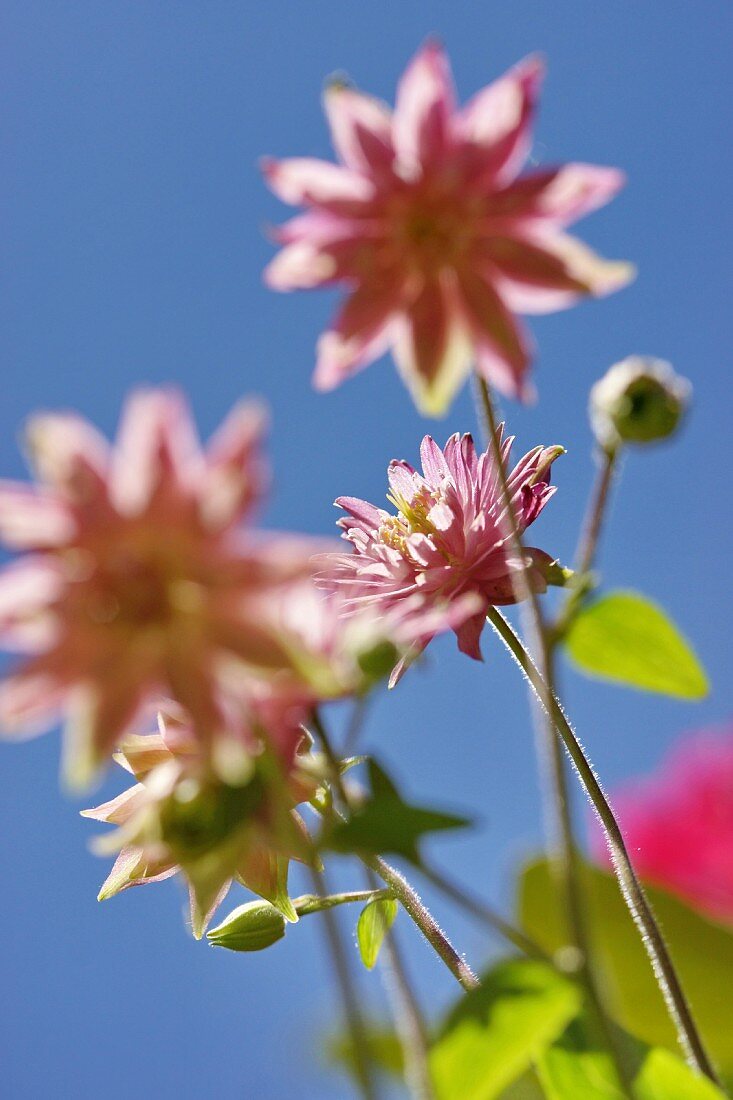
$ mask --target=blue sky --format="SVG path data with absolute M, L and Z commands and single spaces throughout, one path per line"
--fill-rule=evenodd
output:
M 460 92 L 466 96 L 531 50 L 545 53 L 550 68 L 532 156 L 538 164 L 573 159 L 623 166 L 630 176 L 627 191 L 581 226 L 581 236 L 605 254 L 638 263 L 637 283 L 611 299 L 536 320 L 538 406 L 505 409 L 522 447 L 561 441 L 569 450 L 556 469 L 560 490 L 537 527 L 539 544 L 567 560 L 571 556 L 591 474 L 587 389 L 609 364 L 634 351 L 664 356 L 695 384 L 693 412 L 675 444 L 628 456 L 602 556 L 607 584 L 636 587 L 664 603 L 694 642 L 714 682 L 710 698 L 695 707 L 563 675 L 570 714 L 607 784 L 649 767 L 684 729 L 722 722 L 733 712 L 727 669 L 731 635 L 725 601 L 731 538 L 727 483 L 730 466 L 730 143 L 720 129 L 730 105 L 730 7 L 724 0 L 510 3 L 320 0 L 316 3 L 50 2 L 6 0 L 2 21 L 2 189 L 0 475 L 22 476 L 16 432 L 36 407 L 77 407 L 111 432 L 125 391 L 139 382 L 177 381 L 189 392 L 205 434 L 243 393 L 261 392 L 272 407 L 275 490 L 263 520 L 271 527 L 329 533 L 339 493 L 381 500 L 389 457 L 414 458 L 426 429 L 440 437 L 475 426 L 467 390 L 441 424 L 420 420 L 387 359 L 328 397 L 309 389 L 315 339 L 334 306 L 331 294 L 276 295 L 262 287 L 261 271 L 272 252 L 262 228 L 287 214 L 260 181 L 256 161 L 264 153 L 331 155 L 318 97 L 325 76 L 344 69 L 363 87 L 391 100 L 400 71 L 426 34 L 440 34 L 450 51 Z M 318 1036 L 336 1010 L 318 919 L 311 917 L 268 954 L 239 958 L 194 943 L 182 925 L 182 893 L 171 882 L 98 905 L 94 899 L 105 865 L 86 850 L 91 828 L 57 789 L 59 741 L 55 734 L 24 745 L 0 745 L 0 851 L 5 897 L 0 913 L 1 1035 L 4 1095 L 13 1100 L 56 1094 L 117 1100 L 134 1091 L 165 1098 L 215 1095 L 344 1097 L 347 1086 L 322 1065 Z M 458 658 L 451 638 L 435 644 L 429 669 L 378 701 L 365 736 L 416 799 L 475 812 L 482 824 L 473 835 L 436 843 L 433 857 L 509 908 L 512 869 L 541 839 L 541 815 L 527 707 L 516 672 L 487 636 L 485 665 Z M 411 969 L 433 1011 L 452 997 L 451 982 L 403 919 L 398 926 Z M 478 965 L 497 947 L 426 890 L 447 930 Z M 383 999 L 376 974 L 362 979 L 364 1000 L 378 1012 Z M 339 865 L 334 881 L 357 885 L 357 871 Z

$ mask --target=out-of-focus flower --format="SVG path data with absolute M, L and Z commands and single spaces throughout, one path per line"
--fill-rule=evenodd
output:
M 308 855 L 307 833 L 293 806 L 311 798 L 318 786 L 317 763 L 308 761 L 300 720 L 304 716 L 294 708 L 268 727 L 254 722 L 248 733 L 260 751 L 252 756 L 249 776 L 237 786 L 225 783 L 209 771 L 189 725 L 179 718 L 159 717 L 160 733 L 127 737 L 114 759 L 134 776 L 136 784 L 105 804 L 82 812 L 84 816 L 119 826 L 115 833 L 96 842 L 101 852 L 118 851 L 117 859 L 99 894 L 101 901 L 133 886 L 160 881 L 180 873 L 188 883 L 192 930 L 199 939 L 216 909 L 235 880 L 277 907 L 289 921 L 298 920 L 287 891 L 288 860 Z
M 242 534 L 238 525 L 262 491 L 267 472 L 259 452 L 264 423 L 262 409 L 249 403 L 237 406 L 203 452 L 185 399 L 174 390 L 136 392 L 127 403 L 114 449 L 86 421 L 75 415 L 40 415 L 31 420 L 27 434 L 38 485 L 0 482 L 0 540 L 23 555 L 0 574 L 0 639 L 7 648 L 30 652 L 30 656 L 0 687 L 0 721 L 7 733 L 33 733 L 49 726 L 61 711 L 68 715 L 66 772 L 76 785 L 85 783 L 123 735 L 160 696 L 172 696 L 189 711 L 198 740 L 210 747 L 223 735 L 222 699 L 242 682 L 242 667 L 275 667 L 287 659 L 268 618 L 271 598 L 282 585 L 307 572 L 315 543 L 286 536 Z
M 646 356 L 632 356 L 612 366 L 602 378 L 592 387 L 590 395 L 590 415 L 594 432 L 599 443 L 607 450 L 613 450 L 623 443 L 645 444 L 667 438 L 676 430 L 689 402 L 691 386 L 686 379 L 676 374 L 670 364 L 663 360 Z
M 272 681 L 272 691 L 283 698 L 291 697 L 314 703 L 320 701 L 365 693 L 390 675 L 437 633 L 459 626 L 482 606 L 477 596 L 469 591 L 457 598 L 426 602 L 421 594 L 416 593 L 386 607 L 370 600 L 361 603 L 359 596 L 371 596 L 370 584 L 359 586 L 355 579 L 344 586 L 334 574 L 340 575 L 342 555 L 332 554 L 313 559 L 322 569 L 317 585 L 311 581 L 292 586 L 281 601 L 283 634 L 282 641 L 291 658 L 292 667 L 277 674 Z
M 457 605 L 465 611 L 454 625 L 461 651 L 480 660 L 479 642 L 488 606 L 515 603 L 513 574 L 524 567 L 533 590 L 543 592 L 548 584 L 565 582 L 564 570 L 543 551 L 528 547 L 524 564 L 510 550 L 510 534 L 497 470 L 488 451 L 478 455 L 471 436 L 455 434 L 442 451 L 430 436 L 425 436 L 421 444 L 422 474 L 404 461 L 392 461 L 388 469 L 389 498 L 396 515 L 353 497 L 339 497 L 335 503 L 350 514 L 338 521 L 354 552 L 332 558 L 332 575 L 353 607 L 369 606 L 387 615 L 410 599 L 425 607 Z M 537 447 L 524 456 L 507 477 L 521 533 L 533 522 L 555 491 L 549 483 L 551 466 L 563 447 Z M 500 444 L 506 469 L 513 439 L 508 437 Z M 473 602 L 463 605 L 468 594 Z M 421 646 L 430 638 L 422 636 Z
M 655 774 L 643 779 L 628 783 L 615 792 L 612 800 L 634 864 L 641 877 L 674 893 L 718 920 L 733 924 L 733 729 L 732 725 L 719 732 L 707 731 L 688 736 L 671 751 Z M 599 860 L 608 860 L 608 853 L 597 829 L 592 836 L 594 852 Z
M 514 313 L 542 313 L 564 308 L 585 295 L 605 295 L 625 285 L 634 276 L 631 264 L 604 262 L 564 228 L 610 200 L 625 182 L 621 171 L 576 163 L 519 174 L 529 152 L 534 111 L 543 69 L 540 59 L 529 57 L 480 92 L 462 109 L 457 104 L 448 61 L 441 47 L 431 41 L 418 52 L 399 83 L 394 113 L 384 104 L 341 83 L 333 83 L 325 93 L 325 107 L 340 165 L 308 157 L 265 161 L 263 170 L 270 187 L 285 202 L 307 208 L 276 233 L 283 248 L 265 271 L 266 283 L 280 291 L 342 283 L 351 290 L 331 328 L 320 338 L 314 385 L 328 391 L 390 348 L 419 408 L 429 415 L 442 415 L 474 361 L 482 375 L 508 395 L 528 397 L 529 340 Z

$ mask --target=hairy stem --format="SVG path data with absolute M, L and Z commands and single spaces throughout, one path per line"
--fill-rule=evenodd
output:
M 534 714 L 538 751 L 543 759 L 552 797 L 550 804 L 550 834 L 557 839 L 556 865 L 564 901 L 569 939 L 577 955 L 579 976 L 583 983 L 591 1011 L 613 1060 L 621 1086 L 629 1094 L 628 1077 L 618 1050 L 612 1038 L 612 1031 L 590 961 L 589 944 L 583 916 L 583 904 L 578 851 L 573 825 L 566 767 L 561 747 L 552 724 Z M 521 563 L 521 568 L 512 574 L 515 599 L 523 605 L 540 670 L 538 699 L 545 714 L 551 714 L 551 701 L 554 696 L 554 666 L 550 636 L 538 597 L 532 586 L 518 518 L 509 486 L 502 456 L 498 423 L 488 383 L 477 374 L 475 379 L 480 412 L 485 425 L 493 461 L 496 467 L 509 529 L 511 550 Z
M 640 882 L 635 872 L 614 814 L 595 774 L 591 764 L 555 697 L 551 695 L 549 712 L 558 735 L 562 740 L 588 797 L 603 827 L 622 894 L 641 936 L 684 1054 L 692 1067 L 719 1085 L 716 1074 L 704 1047 L 667 947 Z M 532 689 L 543 704 L 548 697 L 547 685 L 543 683 L 539 671 L 525 647 L 505 618 L 494 608 L 490 608 L 487 618 L 524 673 Z
M 376 1100 L 377 1095 L 373 1079 L 367 1034 L 353 982 L 346 949 L 336 917 L 329 907 L 323 910 L 324 927 L 338 983 L 354 1055 L 354 1066 L 361 1093 L 365 1100 Z M 316 894 L 323 898 L 328 896 L 323 873 L 312 866 L 310 872 Z
M 394 895 L 459 983 L 467 990 L 474 988 L 479 984 L 477 977 L 455 949 L 417 893 L 402 874 L 380 857 L 361 852 L 359 856 L 363 863 L 390 887 Z M 312 716 L 312 724 L 323 749 L 329 768 L 331 782 L 344 811 L 349 812 L 350 800 L 340 771 L 339 762 L 318 711 L 314 709 Z

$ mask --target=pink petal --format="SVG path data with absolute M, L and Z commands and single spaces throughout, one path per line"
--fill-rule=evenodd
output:
M 346 378 L 377 358 L 388 348 L 390 339 L 390 322 L 398 304 L 396 294 L 399 283 L 395 279 L 376 285 L 366 284 L 356 289 L 344 302 L 331 329 L 322 335 L 318 344 L 318 356 L 313 382 L 317 390 L 332 390 Z
M 123 410 L 114 454 L 111 484 L 111 493 L 116 507 L 124 514 L 135 515 L 145 510 L 156 493 L 190 494 L 198 485 L 203 466 L 200 444 L 188 404 L 183 395 L 174 389 L 138 390 L 128 398 Z
M 120 793 L 114 798 L 96 807 L 80 811 L 81 816 L 102 822 L 121 825 L 128 821 L 140 804 L 146 797 L 146 789 L 143 784 L 137 784 Z
M 374 195 L 374 186 L 366 177 L 347 168 L 314 158 L 291 158 L 279 161 L 266 158 L 262 163 L 262 170 L 271 189 L 285 202 L 291 205 L 316 205 L 332 212 L 343 214 L 359 211 Z
M 448 467 L 443 453 L 431 436 L 427 435 L 422 440 L 420 450 L 421 460 L 425 479 L 433 488 L 437 488 L 449 473 Z
M 420 411 L 427 415 L 442 416 L 468 371 L 472 353 L 465 331 L 461 325 L 444 286 L 437 282 L 429 282 L 400 319 L 393 350 L 398 367 L 406 382 Z
M 269 466 L 261 453 L 261 449 L 269 418 L 266 407 L 258 401 L 243 401 L 237 404 L 211 439 L 206 450 L 206 464 L 200 492 L 200 506 L 202 517 L 209 528 L 220 530 L 238 522 L 262 496 L 269 482 Z
M 480 645 L 480 638 L 486 622 L 486 616 L 483 611 L 472 616 L 456 629 L 456 633 L 459 650 L 474 659 L 483 660 Z
M 502 77 L 477 93 L 461 112 L 456 124 L 461 137 L 479 147 L 481 155 L 475 159 L 473 175 L 475 181 L 487 181 L 507 182 L 515 177 L 527 157 L 531 144 L 531 128 L 536 102 L 544 72 L 544 64 L 538 56 L 529 56 L 510 70 Z
M 398 86 L 393 124 L 394 143 L 402 170 L 410 178 L 414 178 L 420 167 L 428 165 L 444 152 L 449 140 L 451 117 L 455 109 L 455 96 L 449 62 L 441 46 L 435 42 L 428 42 L 417 54 L 406 70 Z
M 339 277 L 337 261 L 319 246 L 306 241 L 298 241 L 284 247 L 270 262 L 265 269 L 263 277 L 267 286 L 274 290 L 285 291 L 300 289 L 312 289 L 336 281 Z
M 388 480 L 390 489 L 396 496 L 404 499 L 409 503 L 412 499 L 419 484 L 419 474 L 417 478 L 414 468 L 403 460 L 392 460 L 388 467 Z
M 53 605 L 64 588 L 66 579 L 62 566 L 52 559 L 40 556 L 30 555 L 10 564 L 0 571 L 0 638 L 4 647 L 18 651 L 36 651 L 47 648 L 57 637 L 58 629 L 53 610 Z
M 370 533 L 379 527 L 381 522 L 381 513 L 375 506 L 358 498 L 348 497 L 338 497 L 335 502 L 336 507 L 343 509 L 356 521 L 358 526 L 366 532 Z
M 625 184 L 625 174 L 617 169 L 578 163 L 571 163 L 566 165 L 533 172 L 522 176 L 507 187 L 491 196 L 489 211 L 491 215 L 518 218 L 538 218 L 550 220 L 558 226 L 567 225 L 599 208 L 612 199 Z
M 467 322 L 477 342 L 478 364 L 487 379 L 509 396 L 520 396 L 525 394 L 525 379 L 529 369 L 530 355 L 528 338 L 489 281 L 474 273 L 466 271 L 459 275 L 461 299 Z
M 19 739 L 36 736 L 50 728 L 58 718 L 67 700 L 68 688 L 55 675 L 43 671 L 29 672 L 21 668 L 18 672 L 6 678 L 0 685 L 0 737 Z
M 0 540 L 12 550 L 22 550 L 57 547 L 69 542 L 76 530 L 76 525 L 68 507 L 57 494 L 39 487 L 8 481 L 0 481 Z
M 367 174 L 385 172 L 391 167 L 394 156 L 391 132 L 391 113 L 384 103 L 341 84 L 333 84 L 325 91 L 324 104 L 330 126 L 334 148 L 347 167 Z
M 106 484 L 110 452 L 108 443 L 95 428 L 83 418 L 75 414 L 40 414 L 31 418 L 26 425 L 26 440 L 32 463 L 40 479 L 59 491 L 73 504 L 88 507 L 99 507 L 105 505 L 107 498 Z

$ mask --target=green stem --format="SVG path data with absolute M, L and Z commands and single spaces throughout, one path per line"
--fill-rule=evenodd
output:
M 417 893 L 402 874 L 380 857 L 361 853 L 358 858 L 390 887 L 394 895 L 459 983 L 467 990 L 475 988 L 479 983 L 476 976 L 468 965 L 455 950 L 451 943 Z M 342 777 L 337 757 L 318 711 L 314 708 L 312 715 L 312 724 L 320 742 L 329 767 L 330 780 L 343 810 L 348 813 L 350 809 L 350 799 Z
M 578 853 L 572 820 L 567 772 L 560 745 L 551 722 L 545 722 L 534 714 L 538 748 L 544 760 L 552 798 L 550 804 L 551 834 L 557 837 L 558 849 L 557 865 L 566 912 L 568 933 L 577 957 L 577 972 L 585 988 L 590 1008 L 613 1059 L 619 1080 L 628 1095 L 629 1089 L 624 1065 L 612 1037 L 612 1027 L 608 1020 L 590 961 L 589 943 L 583 918 L 583 904 Z M 483 378 L 476 374 L 476 387 L 493 461 L 496 467 L 509 529 L 511 549 L 522 564 L 522 568 L 512 575 L 515 598 L 524 606 L 530 634 L 534 641 L 540 670 L 538 699 L 543 710 L 549 715 L 554 694 L 554 665 L 550 638 L 551 632 L 546 625 L 538 597 L 532 586 L 519 523 L 502 458 L 498 423 L 489 387 Z
M 684 1054 L 692 1068 L 719 1085 L 715 1072 L 703 1044 L 667 947 L 640 882 L 635 872 L 615 816 L 595 774 L 592 766 L 556 699 L 551 696 L 549 712 L 558 735 L 562 740 L 588 797 L 603 827 L 622 894 L 641 936 Z M 530 655 L 508 622 L 495 608 L 490 608 L 487 618 L 522 670 L 540 702 L 548 698 L 547 685 L 543 683 L 539 672 Z
M 366 1029 L 355 991 L 345 946 L 336 917 L 330 908 L 324 908 L 323 914 L 326 936 L 340 989 L 342 1001 L 354 1055 L 354 1066 L 361 1093 L 365 1100 L 376 1100 L 377 1092 L 374 1084 Z M 323 899 L 328 896 L 323 873 L 312 865 L 309 869 L 316 894 Z
M 337 894 L 322 895 L 318 894 L 306 894 L 293 899 L 293 905 L 299 916 L 303 916 L 333 908 L 345 904 L 386 900 L 393 896 L 388 888 L 345 892 Z

